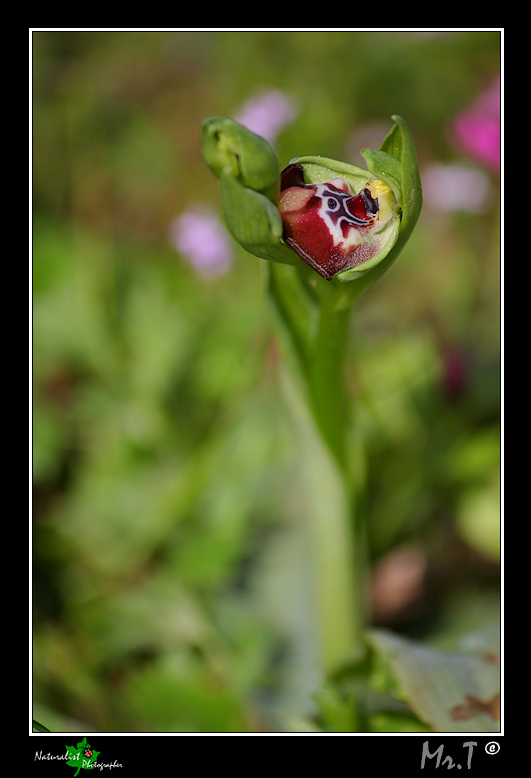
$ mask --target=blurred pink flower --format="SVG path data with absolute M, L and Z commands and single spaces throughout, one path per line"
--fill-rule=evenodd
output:
M 172 222 L 169 228 L 169 241 L 197 272 L 204 276 L 213 277 L 222 275 L 228 271 L 231 266 L 231 251 L 229 239 L 223 225 L 217 216 L 202 203 L 191 207 Z
M 451 129 L 451 139 L 456 147 L 496 172 L 500 170 L 501 118 L 501 105 L 500 78 L 498 77 L 488 89 L 481 93 L 472 106 L 458 115 L 453 122 Z
M 488 174 L 479 168 L 471 168 L 458 163 L 444 165 L 434 163 L 425 169 L 422 174 L 424 200 L 426 205 L 438 211 L 466 211 L 472 213 L 481 213 L 488 204 L 491 185 Z
M 420 604 L 419 600 L 423 592 L 427 567 L 426 555 L 422 550 L 412 545 L 405 545 L 389 552 L 375 564 L 371 584 L 371 607 L 373 619 L 379 624 L 388 623 L 394 619 L 414 613 Z
M 269 143 L 273 143 L 283 128 L 294 120 L 298 112 L 293 101 L 280 90 L 260 91 L 244 104 L 233 118 L 248 129 L 266 139 Z

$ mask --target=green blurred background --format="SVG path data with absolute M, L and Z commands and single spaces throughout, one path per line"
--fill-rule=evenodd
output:
M 239 117 L 251 101 L 273 92 L 288 108 L 272 142 L 282 167 L 294 156 L 319 154 L 360 164 L 359 148 L 379 146 L 396 112 L 411 126 L 425 188 L 425 205 L 417 229 L 396 265 L 360 300 L 354 315 L 348 378 L 366 451 L 366 498 L 373 571 L 373 623 L 439 646 L 450 646 L 455 636 L 496 619 L 499 607 L 499 449 L 500 343 L 499 180 L 495 162 L 458 136 L 455 120 L 482 105 L 500 70 L 500 33 L 485 31 L 33 31 L 33 504 L 34 716 L 52 730 L 244 732 L 279 731 L 292 717 L 311 716 L 320 679 L 316 651 L 303 491 L 296 438 L 282 387 L 282 364 L 266 299 L 264 262 L 246 254 L 222 232 L 207 239 L 225 253 L 206 273 L 175 237 L 176 225 L 190 210 L 218 218 L 219 185 L 200 158 L 200 120 L 213 113 Z

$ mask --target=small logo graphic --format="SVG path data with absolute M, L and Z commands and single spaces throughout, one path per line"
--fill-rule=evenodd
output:
M 500 751 L 500 746 L 498 742 L 496 741 L 490 741 L 485 745 L 485 749 L 486 753 L 491 755 L 496 754 Z
M 82 741 L 75 747 L 66 745 L 66 749 L 68 760 L 66 763 L 68 766 L 77 768 L 74 777 L 78 775 L 80 769 L 92 769 L 94 763 L 101 752 L 93 751 L 85 736 Z

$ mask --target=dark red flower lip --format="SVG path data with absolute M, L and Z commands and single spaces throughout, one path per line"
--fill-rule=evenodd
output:
M 357 196 L 352 193 L 348 184 L 343 178 L 337 177 L 328 182 L 316 184 L 305 184 L 303 166 L 294 162 L 281 173 L 281 191 L 279 201 L 279 209 L 282 216 L 285 242 L 309 265 L 325 279 L 330 280 L 341 271 L 366 261 L 378 251 L 378 245 L 368 243 L 368 232 L 378 217 L 379 210 L 378 199 L 372 197 L 370 189 L 366 187 Z

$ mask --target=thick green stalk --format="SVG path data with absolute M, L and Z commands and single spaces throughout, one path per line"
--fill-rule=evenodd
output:
M 347 659 L 359 658 L 363 652 L 363 635 L 366 617 L 366 571 L 365 548 L 362 544 L 364 533 L 359 525 L 361 518 L 356 512 L 357 497 L 351 475 L 347 441 L 351 419 L 351 400 L 347 391 L 345 377 L 345 363 L 352 309 L 350 305 L 338 306 L 337 295 L 332 295 L 327 299 L 321 298 L 319 322 L 314 343 L 314 351 L 310 372 L 310 393 L 314 418 L 322 437 L 321 441 L 316 440 L 306 448 L 313 461 L 308 466 L 308 490 L 312 489 L 310 514 L 318 592 L 317 597 L 320 615 L 322 652 L 326 669 L 330 672 Z
M 359 518 L 355 513 L 356 496 L 348 454 L 348 441 L 351 407 L 345 384 L 344 372 L 352 305 L 352 299 L 340 301 L 336 290 L 332 290 L 330 282 L 313 278 L 314 309 L 309 298 L 304 296 L 305 280 L 295 269 L 271 264 L 270 269 L 270 296 L 281 325 L 282 339 L 290 357 L 288 364 L 293 368 L 290 394 L 293 414 L 301 443 L 301 468 L 304 482 L 309 534 L 311 542 L 320 653 L 323 668 L 326 673 L 333 673 L 343 662 L 361 657 L 363 650 L 363 633 L 366 617 L 365 593 L 366 563 Z M 304 299 L 308 310 L 305 327 L 296 327 L 304 308 Z M 280 297 L 285 290 L 290 290 L 290 294 Z
M 308 366 L 310 398 L 315 419 L 320 431 L 342 470 L 347 471 L 346 448 L 346 441 L 348 422 L 348 401 L 344 374 L 346 350 L 351 312 L 349 308 L 337 309 L 331 300 L 321 301 L 316 334 L 314 338 L 312 357 Z
M 343 470 L 320 433 L 314 419 L 297 397 L 295 402 L 298 406 L 297 418 L 301 443 L 301 464 L 305 489 L 305 503 L 311 547 L 318 629 L 319 648 L 323 670 L 327 674 L 333 673 L 345 662 L 361 657 L 363 650 L 363 634 L 366 612 L 363 582 L 365 566 L 363 548 L 356 543 L 357 534 L 354 512 L 354 495 Z

